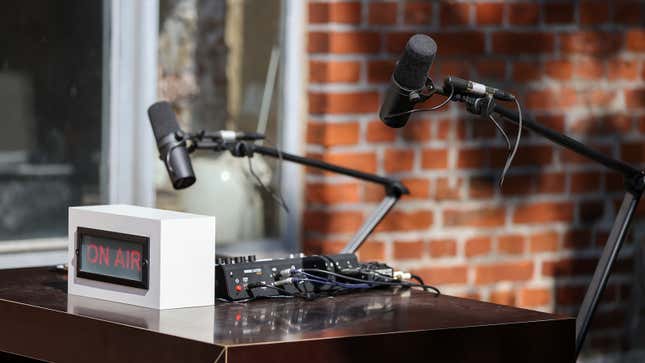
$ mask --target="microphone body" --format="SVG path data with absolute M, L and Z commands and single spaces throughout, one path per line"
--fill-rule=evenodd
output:
M 379 112 L 379 116 L 384 123 L 389 127 L 398 128 L 403 127 L 407 122 L 409 118 L 409 114 L 400 114 L 413 109 L 415 104 L 420 101 L 420 92 L 425 86 L 428 72 L 433 61 L 437 50 L 437 46 L 433 39 L 426 35 L 420 34 L 416 34 L 410 38 L 399 61 L 396 66 L 392 76 L 392 81 L 386 92 L 385 97 Z
M 184 134 L 179 127 L 175 114 L 170 103 L 163 101 L 153 104 L 148 110 L 148 114 L 158 147 L 160 159 L 164 162 L 172 183 L 174 189 L 183 189 L 192 185 L 196 180 L 185 142 Z

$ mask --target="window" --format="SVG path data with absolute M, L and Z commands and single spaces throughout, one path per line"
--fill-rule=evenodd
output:
M 61 2 L 26 0 L 6 4 L 0 14 L 0 104 L 3 111 L 2 129 L 0 140 L 0 268 L 61 263 L 66 260 L 67 240 L 67 208 L 71 205 L 110 203 L 153 204 L 153 163 L 149 161 L 154 142 L 148 125 L 144 124 L 146 107 L 156 99 L 156 37 L 157 1 L 134 2 L 118 0 L 93 1 L 75 0 Z M 154 23 L 147 21 L 151 16 L 155 19 Z
M 0 42 L 4 50 L 0 53 L 0 107 L 3 111 L 2 130 L 0 134 L 0 251 L 3 242 L 30 239 L 54 238 L 53 243 L 59 247 L 63 242 L 54 239 L 67 237 L 67 206 L 72 205 L 98 203 L 101 199 L 102 130 L 104 121 L 104 88 L 103 7 L 101 3 L 76 0 L 60 2 L 28 1 L 6 3 L 0 18 Z
M 236 0 L 155 0 L 137 1 L 121 0 L 49 2 L 26 0 L 8 3 L 0 15 L 0 103 L 4 114 L 0 139 L 0 268 L 59 263 L 66 261 L 68 205 L 122 203 L 190 211 L 217 215 L 219 242 L 250 241 L 254 252 L 260 246 L 270 250 L 295 250 L 300 202 L 300 165 L 277 165 L 276 160 L 253 158 L 253 168 L 273 190 L 284 189 L 290 213 L 281 212 L 278 204 L 249 178 L 247 159 L 234 160 L 203 152 L 194 156 L 198 185 L 180 192 L 168 189 L 167 176 L 157 154 L 146 111 L 158 99 L 172 100 L 186 131 L 230 129 L 249 131 L 265 131 L 271 143 L 293 153 L 301 153 L 299 107 L 304 96 L 299 97 L 302 59 L 297 50 L 302 48 L 302 32 L 285 32 L 288 22 L 302 27 L 304 4 L 298 1 L 274 0 L 259 2 Z M 272 170 L 285 170 L 282 180 L 270 175 Z M 260 239 L 270 243 L 253 244 Z
M 232 1 L 160 0 L 159 65 L 160 69 L 159 90 L 160 97 L 173 103 L 183 129 L 191 131 L 228 129 L 265 132 L 272 147 L 281 141 L 280 106 L 282 78 L 279 74 L 284 57 L 282 44 L 284 11 L 283 0 L 251 1 Z M 192 187 L 179 191 L 173 190 L 162 163 L 157 162 L 157 207 L 213 215 L 217 218 L 218 249 L 221 250 L 243 241 L 263 241 L 255 249 L 279 240 L 284 242 L 285 227 L 280 217 L 285 213 L 270 193 L 263 192 L 249 170 L 248 160 L 234 157 L 227 153 L 197 152 L 192 156 L 197 182 Z M 279 178 L 271 172 L 281 170 L 276 160 L 255 155 L 251 160 L 253 170 L 274 192 L 281 189 Z

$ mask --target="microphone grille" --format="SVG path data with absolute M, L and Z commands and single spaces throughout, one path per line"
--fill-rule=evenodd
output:
M 430 37 L 424 34 L 416 34 L 409 39 L 394 72 L 394 77 L 399 84 L 404 87 L 410 89 L 419 89 L 423 87 L 430 67 L 432 64 L 437 51 L 437 46 L 434 40 Z
M 166 136 L 180 130 L 175 113 L 170 103 L 166 101 L 163 101 L 152 104 L 148 109 L 148 115 L 150 120 L 154 135 L 157 141 L 158 142 Z

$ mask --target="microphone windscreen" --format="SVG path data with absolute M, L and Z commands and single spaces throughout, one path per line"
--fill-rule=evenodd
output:
M 163 138 L 170 134 L 174 133 L 180 129 L 177 121 L 175 113 L 170 103 L 165 101 L 155 103 L 148 108 L 148 114 L 157 143 Z
M 432 64 L 437 51 L 437 46 L 434 40 L 429 36 L 422 34 L 416 34 L 409 39 L 406 45 L 403 53 L 399 61 L 396 66 L 394 73 L 394 79 L 402 86 L 407 89 L 416 90 L 422 88 L 425 84 L 426 79 L 429 69 Z

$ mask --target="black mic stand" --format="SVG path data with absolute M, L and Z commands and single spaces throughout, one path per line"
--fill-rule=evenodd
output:
M 217 151 L 215 152 L 228 151 L 235 157 L 251 157 L 256 153 L 263 155 L 286 160 L 291 162 L 348 176 L 358 179 L 382 185 L 385 189 L 385 197 L 343 249 L 341 253 L 355 253 L 374 229 L 384 218 L 402 195 L 409 194 L 409 191 L 400 181 L 332 164 L 319 160 L 283 152 L 275 148 L 265 146 L 242 140 L 218 140 L 205 133 L 200 133 L 187 135 L 188 145 L 188 152 L 191 153 L 198 149 Z
M 607 283 L 611 270 L 616 260 L 619 251 L 625 240 L 637 206 L 645 187 L 645 171 L 637 169 L 624 162 L 605 155 L 587 146 L 576 140 L 536 122 L 530 115 L 522 113 L 522 127 L 532 131 L 550 140 L 555 143 L 601 164 L 610 169 L 620 173 L 624 176 L 625 193 L 624 197 L 604 248 L 593 275 L 592 280 L 586 292 L 576 319 L 576 330 L 575 341 L 576 357 L 580 353 L 591 321 Z M 452 100 L 466 104 L 468 112 L 488 118 L 491 113 L 499 114 L 513 123 L 518 124 L 519 120 L 519 112 L 497 105 L 492 97 L 476 97 L 466 94 L 453 94 Z M 431 93 L 437 93 L 448 96 L 444 90 L 434 88 Z

